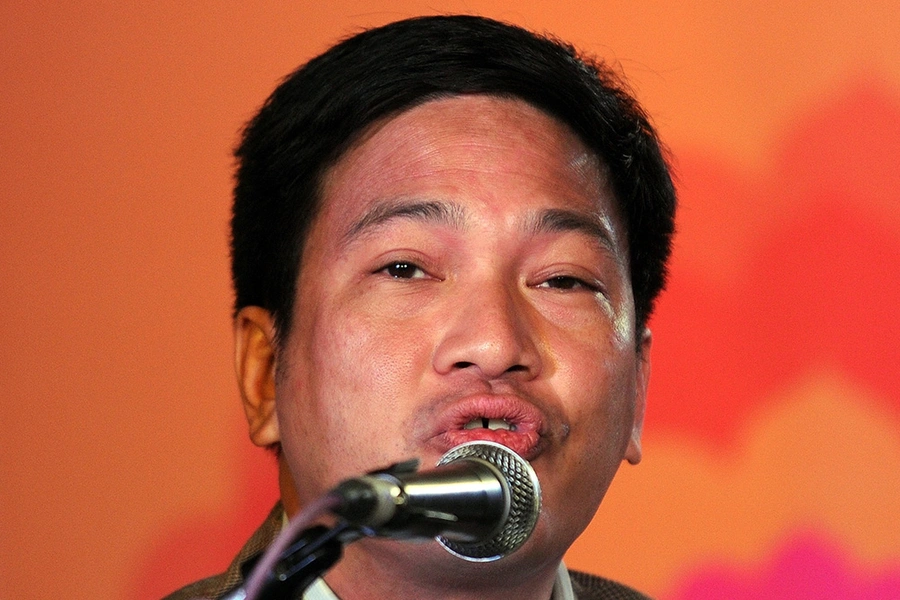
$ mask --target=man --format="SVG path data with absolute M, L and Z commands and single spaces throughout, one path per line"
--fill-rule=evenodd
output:
M 561 562 L 564 552 L 589 523 L 622 460 L 637 464 L 650 361 L 648 318 L 664 282 L 675 209 L 675 193 L 655 133 L 636 103 L 604 67 L 579 58 L 570 47 L 510 26 L 475 17 L 432 17 L 403 21 L 353 36 L 288 76 L 246 128 L 239 148 L 232 231 L 237 373 L 253 442 L 277 451 L 282 502 L 226 573 L 184 589 L 172 598 L 215 597 L 240 582 L 239 565 L 268 544 L 286 520 L 342 480 L 413 456 L 432 466 L 447 449 L 472 439 L 500 442 L 530 461 L 542 483 L 543 506 L 535 531 L 521 549 L 493 563 L 466 562 L 436 544 L 368 539 L 346 546 L 343 559 L 308 591 L 307 598 L 517 598 L 637 598 L 641 595 L 609 581 L 567 571 Z

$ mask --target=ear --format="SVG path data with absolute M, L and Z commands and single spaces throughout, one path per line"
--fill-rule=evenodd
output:
M 640 346 L 638 352 L 638 362 L 636 375 L 634 415 L 631 434 L 624 458 L 632 465 L 636 465 L 641 461 L 642 455 L 641 438 L 646 405 L 646 398 L 651 368 L 650 353 L 652 342 L 652 335 L 649 329 L 645 328 L 642 334 Z
M 248 306 L 239 311 L 234 321 L 235 365 L 238 382 L 245 412 L 248 422 L 250 440 L 258 446 L 267 447 L 279 444 L 280 436 L 277 415 L 275 408 L 275 382 L 276 352 L 274 320 L 268 311 L 260 307 Z

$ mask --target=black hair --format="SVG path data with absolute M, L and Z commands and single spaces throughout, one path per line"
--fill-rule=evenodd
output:
M 674 226 L 676 195 L 661 145 L 646 115 L 612 69 L 600 62 L 578 54 L 570 45 L 503 23 L 476 16 L 439 16 L 408 19 L 359 33 L 333 47 L 286 77 L 247 125 L 238 148 L 231 239 L 235 310 L 255 304 L 272 312 L 280 339 L 289 332 L 304 240 L 319 209 L 321 178 L 372 123 L 436 98 L 468 94 L 480 94 L 520 99 L 565 123 L 608 168 L 612 188 L 627 227 L 631 283 L 634 295 L 637 331 L 641 332 L 664 285 Z

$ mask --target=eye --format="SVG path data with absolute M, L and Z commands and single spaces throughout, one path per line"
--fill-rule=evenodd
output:
M 592 292 L 596 292 L 600 291 L 599 285 L 589 283 L 579 278 L 570 276 L 560 275 L 551 278 L 539 284 L 537 287 L 562 290 L 587 290 Z
M 412 279 L 423 278 L 427 275 L 420 267 L 411 262 L 397 261 L 388 264 L 377 271 L 382 272 L 395 279 Z

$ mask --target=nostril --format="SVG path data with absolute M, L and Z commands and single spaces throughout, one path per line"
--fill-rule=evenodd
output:
M 505 372 L 519 372 L 528 371 L 528 367 L 520 364 L 515 364 L 508 368 Z M 461 361 L 454 363 L 454 368 L 459 369 L 464 369 L 475 366 L 475 363 L 466 361 Z

